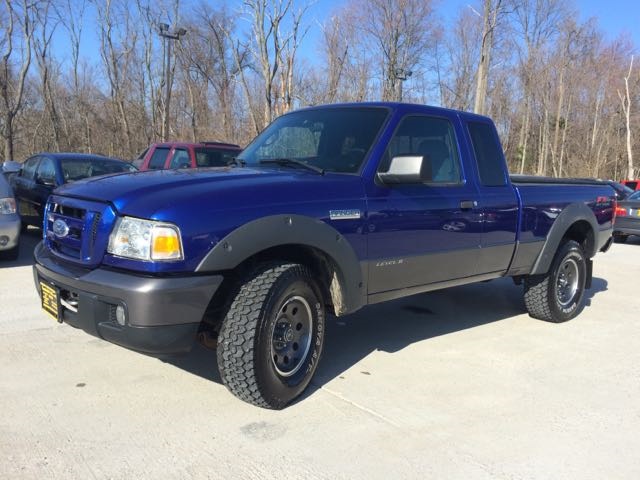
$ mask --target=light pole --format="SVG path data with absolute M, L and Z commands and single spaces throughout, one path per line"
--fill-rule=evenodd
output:
M 407 80 L 412 74 L 412 71 L 401 68 L 397 68 L 394 70 L 395 78 L 400 80 L 399 85 L 399 102 L 403 102 L 403 82 Z
M 171 86 L 172 82 L 170 61 L 171 63 L 171 45 L 172 41 L 177 40 L 187 32 L 185 28 L 175 28 L 171 31 L 169 24 L 161 23 L 158 27 L 158 34 L 163 38 L 164 49 L 166 53 L 164 61 L 165 66 L 164 70 L 165 92 L 165 98 L 163 116 L 162 137 L 162 141 L 167 141 L 169 134 L 169 109 L 171 94 Z

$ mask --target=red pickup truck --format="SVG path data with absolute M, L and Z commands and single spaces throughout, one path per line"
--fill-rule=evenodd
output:
M 241 147 L 235 144 L 216 142 L 189 143 L 181 142 L 168 142 L 166 143 L 156 143 L 151 145 L 132 163 L 140 170 L 176 169 L 185 168 L 211 167 L 226 166 L 242 151 Z

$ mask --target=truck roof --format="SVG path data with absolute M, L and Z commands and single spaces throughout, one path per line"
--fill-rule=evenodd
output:
M 170 141 L 168 142 L 161 142 L 155 143 L 156 146 L 165 147 L 192 147 L 190 146 L 199 147 L 215 147 L 237 149 L 242 149 L 239 145 L 231 143 L 221 142 L 216 141 L 212 141 L 190 142 Z
M 290 112 L 291 113 L 298 111 L 335 108 L 337 107 L 344 108 L 356 108 L 371 107 L 386 108 L 396 110 L 412 110 L 431 114 L 446 113 L 452 113 L 461 115 L 468 118 L 476 118 L 491 121 L 489 117 L 471 112 L 451 109 L 437 106 L 422 104 L 399 102 L 388 102 L 379 101 L 375 102 L 359 102 L 337 103 L 316 105 L 312 105 Z

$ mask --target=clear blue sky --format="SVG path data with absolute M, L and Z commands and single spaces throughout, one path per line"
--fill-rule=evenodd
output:
M 626 34 L 630 36 L 638 50 L 640 46 L 640 0 L 577 0 L 573 2 L 580 15 L 580 19 L 584 21 L 591 17 L 596 17 L 600 28 L 605 34 L 608 40 L 614 39 L 621 34 Z M 318 50 L 319 29 L 316 25 L 325 21 L 336 8 L 344 4 L 346 0 L 316 0 L 310 9 L 307 20 L 312 24 L 304 44 L 301 50 L 301 54 L 313 62 L 313 56 Z M 91 6 L 88 8 L 83 35 L 82 55 L 92 63 L 99 61 L 97 32 Z M 480 9 L 481 0 L 436 0 L 436 11 L 443 21 L 446 29 L 459 9 L 471 4 Z M 57 33 L 55 45 L 56 54 L 64 61 L 68 60 L 68 49 L 65 36 L 61 28 Z M 223 0 L 233 10 L 242 3 L 238 0 Z M 195 4 L 202 0 L 181 0 L 182 6 L 188 8 L 190 4 Z M 219 4 L 219 0 L 208 0 L 215 4 Z M 299 2 L 308 0 L 293 0 Z

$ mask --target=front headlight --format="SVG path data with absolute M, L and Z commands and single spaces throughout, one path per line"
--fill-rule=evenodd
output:
M 108 252 L 118 256 L 135 259 L 156 261 L 179 260 L 183 259 L 182 245 L 179 230 L 177 226 L 161 222 L 139 219 L 131 217 L 120 217 L 117 221 L 114 229 L 109 239 Z
M 15 214 L 16 212 L 16 203 L 14 198 L 0 198 L 0 214 Z

